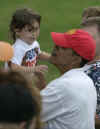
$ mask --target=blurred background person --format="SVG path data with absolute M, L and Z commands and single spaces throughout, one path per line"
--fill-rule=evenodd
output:
M 40 129 L 41 127 L 40 117 L 41 105 L 41 98 L 39 93 L 38 90 L 31 86 L 31 83 L 28 82 L 24 76 L 17 72 L 9 71 L 0 70 L 0 129 Z
M 99 82 L 100 74 L 100 6 L 91 6 L 89 7 L 84 9 L 83 13 L 82 14 L 82 22 L 81 24 L 83 29 L 92 35 L 96 42 L 96 55 L 94 60 L 84 67 L 84 69 L 87 74 L 93 80 L 95 88 L 96 88 L 97 94 L 97 101 L 96 116 L 96 129 L 100 129 L 100 80 Z

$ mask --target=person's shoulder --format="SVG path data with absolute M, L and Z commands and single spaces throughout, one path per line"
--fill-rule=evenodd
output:
M 31 44 L 34 46 L 40 46 L 38 41 L 36 40 Z
M 22 49 L 22 51 L 26 49 L 27 48 L 27 44 L 23 41 L 19 39 L 17 39 L 13 45 L 12 45 L 15 51 L 17 49 L 19 51 L 21 51 Z
M 17 39 L 12 46 L 15 48 L 16 47 L 22 46 L 22 41 L 18 39 Z
M 35 44 L 39 44 L 39 43 L 36 39 L 34 42 Z
M 54 95 L 55 98 L 58 94 L 59 95 L 64 94 L 66 90 L 64 89 L 64 85 L 67 84 L 63 82 L 65 81 L 63 81 L 59 78 L 58 78 L 54 80 L 49 83 L 46 87 L 47 88 L 45 88 L 41 91 L 41 95 L 44 96 L 50 96 Z
M 78 69 L 72 69 L 65 73 L 64 74 L 62 77 L 75 77 L 73 76 L 84 74 L 84 71 L 80 68 L 76 68 Z
M 54 87 L 60 83 L 58 83 L 60 80 L 60 78 L 57 78 L 55 79 L 48 83 L 50 84 L 47 85 L 48 89 L 49 87 L 52 88 L 56 88 Z
M 64 74 L 57 78 L 51 81 L 51 82 L 45 87 L 50 90 L 51 88 L 53 90 L 58 88 L 59 90 L 63 89 L 64 84 L 66 87 L 67 82 L 68 84 L 70 80 L 69 79 L 69 74 L 68 76 L 66 72 L 65 74 Z
M 92 81 L 84 71 L 80 68 L 76 69 L 73 69 L 65 73 L 62 77 L 62 78 L 66 79 L 67 78 L 66 82 L 67 80 L 67 84 L 68 83 L 74 84 L 79 83 L 79 84 L 83 82 L 83 83 L 87 83 L 92 82 Z
M 82 70 L 78 69 L 73 69 L 69 71 L 64 73 L 64 74 L 52 81 L 47 85 L 50 86 L 50 87 L 56 85 L 60 85 L 64 83 L 65 85 L 65 83 L 69 83 L 71 79 L 72 80 L 74 81 L 76 78 L 80 79 L 77 77 L 82 76 L 84 75 L 85 77 L 85 74 Z M 72 82 L 72 81 L 71 80 L 71 82 Z
M 67 72 L 69 73 L 66 72 L 65 74 L 54 80 L 49 83 L 44 90 L 42 90 L 41 94 L 44 95 L 46 95 L 50 93 L 61 94 L 65 95 L 67 92 L 68 91 L 72 90 L 70 89 L 76 86 L 74 85 L 78 85 L 75 83 L 78 82 L 78 78 L 79 80 L 78 75 L 76 78 L 75 73 L 73 77 L 73 72 L 71 71 Z M 74 70 L 73 71 L 76 73 Z M 80 85 L 80 82 L 79 83 Z

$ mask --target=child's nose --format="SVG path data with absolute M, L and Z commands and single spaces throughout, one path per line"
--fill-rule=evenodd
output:
M 33 37 L 36 37 L 36 34 L 34 32 L 32 33 Z

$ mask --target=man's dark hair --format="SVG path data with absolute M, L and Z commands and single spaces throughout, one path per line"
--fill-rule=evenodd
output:
M 31 85 L 24 77 L 24 76 L 17 72 L 9 71 L 11 72 L 4 72 L 0 70 L 0 122 L 11 123 L 19 123 L 24 121 L 28 122 L 27 121 L 33 120 L 32 119 L 40 114 L 41 107 L 40 106 L 40 98 L 39 94 L 36 93 L 36 89 L 35 91 L 31 86 Z
M 17 29 L 21 30 L 23 28 L 27 25 L 31 26 L 33 22 L 33 21 L 37 21 L 39 24 L 40 26 L 41 17 L 38 13 L 33 11 L 32 9 L 28 8 L 23 8 L 21 9 L 17 9 L 15 13 L 13 15 L 11 20 L 10 27 L 11 36 L 13 39 L 14 41 L 16 38 L 15 31 L 13 30 Z

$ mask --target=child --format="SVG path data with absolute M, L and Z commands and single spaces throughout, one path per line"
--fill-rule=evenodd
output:
M 39 44 L 37 40 L 38 37 L 40 32 L 40 26 L 41 16 L 37 13 L 32 10 L 33 9 L 26 8 L 22 8 L 24 9 L 19 9 L 13 14 L 12 19 L 10 25 L 10 31 L 11 37 L 12 37 L 14 42 L 13 46 L 14 50 L 14 55 L 12 59 L 8 63 L 8 65 L 11 69 L 19 71 L 31 73 L 38 72 L 43 72 L 43 73 L 47 70 L 47 66 L 45 65 L 36 65 L 37 63 L 37 59 L 39 59 L 49 61 L 50 57 L 50 55 L 48 53 L 44 52 L 41 51 L 40 48 Z
M 37 41 L 38 35 L 39 37 L 40 30 L 40 26 L 41 16 L 37 13 L 28 8 L 22 8 L 24 9 L 20 9 L 16 10 L 16 11 L 12 17 L 11 24 L 10 22 L 10 27 L 11 37 L 13 38 L 14 42 L 13 49 L 14 47 L 14 55 L 10 62 L 7 64 L 13 69 L 15 69 L 19 71 L 30 72 L 32 72 L 31 73 L 35 71 L 36 72 L 45 72 L 43 71 L 47 70 L 47 66 L 43 65 L 37 65 L 36 67 L 37 59 L 38 58 L 42 60 L 46 60 L 49 61 L 50 57 L 51 56 L 47 53 L 41 51 L 40 48 L 39 43 Z

